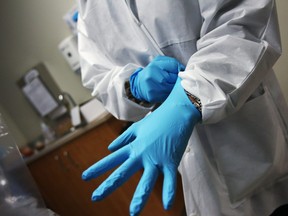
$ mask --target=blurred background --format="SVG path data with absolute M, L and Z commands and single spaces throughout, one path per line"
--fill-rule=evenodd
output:
M 0 9 L 0 24 L 2 29 L 0 36 L 0 102 L 0 110 L 5 117 L 10 129 L 13 133 L 18 145 L 23 146 L 37 138 L 41 132 L 41 118 L 25 97 L 18 83 L 30 70 L 40 63 L 44 64 L 47 70 L 48 75 L 52 78 L 60 91 L 68 92 L 73 98 L 77 104 L 79 104 L 90 99 L 90 92 L 81 85 L 81 78 L 79 74 L 73 70 L 59 49 L 59 45 L 66 39 L 72 36 L 73 32 L 69 25 L 64 18 L 75 6 L 76 1 L 72 0 L 59 1 L 57 0 L 46 1 L 40 0 L 28 0 L 26 1 L 12 0 L 10 1 L 2 1 Z

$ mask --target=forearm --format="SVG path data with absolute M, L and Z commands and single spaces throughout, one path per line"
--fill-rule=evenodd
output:
M 184 72 L 178 74 L 183 79 L 182 84 L 186 91 L 199 98 L 202 104 L 202 112 L 203 122 L 217 122 L 240 109 L 245 102 L 261 83 L 276 61 L 279 56 L 281 51 L 277 28 L 277 20 L 274 2 L 269 0 L 261 0 L 263 8 L 255 8 L 251 2 L 235 4 L 231 4 L 230 10 L 223 13 L 223 8 L 213 8 L 213 5 L 209 6 L 204 3 L 201 4 L 201 11 L 205 19 L 203 24 L 201 37 L 198 41 L 197 46 L 198 51 L 190 58 Z M 211 9 L 210 13 L 206 12 Z

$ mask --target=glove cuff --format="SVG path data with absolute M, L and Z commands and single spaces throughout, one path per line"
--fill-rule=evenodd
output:
M 142 97 L 141 99 L 139 92 L 138 94 L 137 85 L 138 85 L 137 82 L 137 76 L 139 72 L 143 70 L 143 68 L 138 68 L 138 70 L 137 68 L 131 76 L 130 76 L 129 80 L 130 86 L 130 90 L 134 98 L 135 98 L 140 101 L 142 101 Z
M 195 124 L 200 121 L 201 121 L 202 117 L 201 113 L 193 103 L 192 103 L 181 84 L 181 77 L 180 79 L 179 76 L 173 89 L 166 101 L 163 103 L 168 104 L 165 106 L 169 106 L 174 109 L 175 108 L 176 108 L 182 111 L 178 114 L 182 115 L 181 119 L 186 119 L 186 121 L 192 123 L 190 124 Z

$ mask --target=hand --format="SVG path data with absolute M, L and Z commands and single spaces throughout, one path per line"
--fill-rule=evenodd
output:
M 130 215 L 138 215 L 145 204 L 150 194 L 157 179 L 158 174 L 162 172 L 164 176 L 162 199 L 164 208 L 169 209 L 173 202 L 176 188 L 177 174 L 177 169 L 195 124 L 201 119 L 201 114 L 190 101 L 184 91 L 180 83 L 179 78 L 173 90 L 165 102 L 152 113 L 140 121 L 135 123 L 130 127 L 126 131 L 110 144 L 108 148 L 114 152 L 101 160 L 83 172 L 82 179 L 87 180 L 97 177 L 116 166 L 123 164 L 118 168 L 93 192 L 92 199 L 94 201 L 100 200 L 107 196 L 131 177 L 135 173 L 144 167 L 143 175 L 137 187 L 130 205 Z
M 139 100 L 145 101 L 150 103 L 163 102 L 168 96 L 173 88 L 178 76 L 178 72 L 185 69 L 183 65 L 174 58 L 165 56 L 156 56 L 150 64 L 144 68 L 139 68 L 131 75 L 130 80 L 130 86 L 132 95 Z

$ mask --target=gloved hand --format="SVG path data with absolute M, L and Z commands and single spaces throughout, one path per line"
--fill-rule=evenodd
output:
M 156 56 L 152 62 L 148 64 L 145 68 L 139 68 L 131 75 L 130 80 L 130 87 L 132 95 L 139 100 L 149 102 L 151 103 L 162 102 L 167 98 L 173 88 L 178 76 L 178 72 L 185 69 L 183 65 L 174 58 L 165 56 Z
M 162 201 L 165 209 L 169 209 L 173 202 L 176 188 L 177 174 L 177 169 L 195 124 L 201 119 L 201 114 L 190 101 L 180 83 L 180 78 L 179 78 L 167 100 L 153 112 L 141 120 L 132 125 L 122 134 L 117 139 L 112 142 L 108 148 L 114 152 L 99 161 L 83 172 L 82 177 L 85 181 L 97 177 L 116 166 L 123 164 L 113 172 L 92 194 L 92 200 L 97 201 L 102 199 L 111 193 L 125 182 L 135 173 L 143 168 L 145 169 L 134 194 L 130 207 L 130 215 L 138 215 L 145 204 L 152 190 L 160 171 L 164 174 Z

